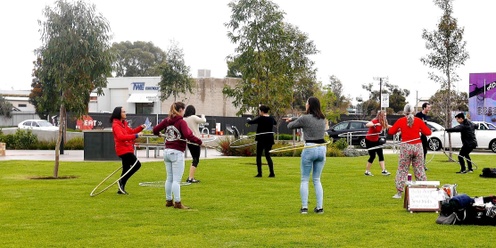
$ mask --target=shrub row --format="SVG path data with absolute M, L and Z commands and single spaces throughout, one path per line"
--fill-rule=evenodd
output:
M 56 141 L 39 141 L 36 135 L 30 130 L 25 130 L 19 129 L 13 134 L 9 134 L 5 135 L 0 131 L 0 142 L 6 143 L 6 149 L 29 150 L 55 150 Z M 64 150 L 80 150 L 84 149 L 84 139 L 81 137 L 77 137 L 67 141 L 64 145 Z

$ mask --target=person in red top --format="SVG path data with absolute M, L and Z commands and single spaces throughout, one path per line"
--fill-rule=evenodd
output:
M 118 182 L 118 194 L 128 194 L 125 190 L 126 183 L 133 174 L 138 171 L 141 166 L 140 162 L 134 154 L 134 147 L 135 139 L 141 134 L 140 132 L 147 126 L 144 124 L 134 129 L 130 128 L 126 119 L 126 110 L 122 107 L 115 107 L 109 121 L 112 123 L 112 130 L 114 138 L 115 148 L 116 153 L 122 160 L 122 171 L 121 178 Z
M 391 136 L 401 131 L 401 137 L 402 141 L 400 147 L 400 156 L 398 164 L 398 168 L 395 180 L 395 183 L 397 192 L 392 198 L 400 199 L 405 186 L 405 184 L 410 165 L 412 165 L 415 177 L 417 181 L 425 181 L 427 180 L 424 168 L 424 158 L 422 142 L 420 137 L 420 133 L 426 136 L 430 136 L 432 132 L 427 126 L 422 119 L 413 116 L 414 108 L 408 104 L 404 108 L 404 113 L 405 117 L 402 117 L 395 122 L 388 132 Z
M 164 160 L 167 176 L 165 185 L 166 199 L 166 207 L 172 207 L 180 209 L 188 209 L 190 208 L 181 204 L 180 183 L 183 176 L 185 164 L 184 158 L 184 154 L 188 140 L 201 146 L 202 141 L 194 135 L 183 118 L 185 110 L 185 104 L 181 102 L 176 102 L 171 105 L 168 117 L 166 118 L 153 128 L 153 133 L 158 136 L 162 130 L 165 130 L 164 136 L 165 140 Z
M 387 122 L 386 115 L 385 111 L 379 110 L 375 118 L 365 124 L 369 129 L 367 133 L 365 139 L 366 147 L 368 150 L 369 156 L 366 167 L 365 176 L 374 176 L 370 171 L 373 162 L 377 154 L 382 171 L 381 175 L 387 176 L 391 174 L 386 170 L 383 152 L 382 145 L 380 141 L 380 133 L 384 130 L 391 127 Z

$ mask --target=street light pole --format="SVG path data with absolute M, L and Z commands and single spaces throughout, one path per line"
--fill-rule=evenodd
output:
M 379 80 L 380 84 L 380 88 L 379 101 L 380 108 L 382 111 L 382 85 L 383 79 L 386 79 L 387 81 L 388 77 L 375 77 L 372 79 L 377 80 Z

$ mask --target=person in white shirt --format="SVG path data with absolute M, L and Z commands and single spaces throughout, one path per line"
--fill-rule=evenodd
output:
M 205 115 L 202 114 L 201 117 L 196 116 L 196 108 L 192 105 L 188 105 L 185 110 L 184 119 L 189 127 L 197 138 L 201 137 L 199 130 L 199 124 L 207 122 L 206 121 Z M 197 167 L 199 163 L 200 151 L 200 146 L 193 144 L 187 144 L 188 148 L 192 157 L 192 163 L 190 169 L 188 179 L 185 181 L 188 183 L 199 183 L 200 181 L 194 178 Z

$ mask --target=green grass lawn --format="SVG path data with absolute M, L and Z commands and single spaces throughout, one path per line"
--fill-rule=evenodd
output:
M 299 178 L 299 158 L 274 158 L 276 178 L 268 178 L 268 168 L 264 166 L 264 178 L 256 178 L 255 158 L 227 158 L 201 160 L 197 173 L 201 183 L 181 187 L 182 202 L 193 209 L 187 211 L 164 207 L 165 199 L 163 188 L 138 186 L 140 182 L 165 181 L 165 169 L 162 162 L 144 162 L 140 171 L 131 178 L 126 188 L 130 195 L 116 195 L 116 186 L 95 197 L 88 196 L 94 187 L 111 172 L 120 166 L 120 162 L 61 162 L 59 176 L 76 176 L 72 179 L 30 179 L 34 177 L 52 176 L 53 162 L 19 161 L 4 161 L 0 165 L 0 247 L 247 247 L 490 247 L 495 244 L 492 238 L 496 229 L 492 226 L 448 226 L 435 224 L 438 213 L 430 212 L 410 213 L 403 208 L 403 200 L 391 199 L 395 192 L 394 181 L 398 155 L 386 155 L 386 165 L 392 176 L 381 176 L 377 160 L 371 170 L 376 176 L 367 178 L 363 174 L 367 157 L 343 158 L 328 158 L 322 178 L 324 190 L 324 214 L 300 215 Z M 453 173 L 459 170 L 458 164 L 447 160 L 443 154 L 428 154 L 428 179 L 439 181 L 443 184 L 458 184 L 458 192 L 467 194 L 472 197 L 496 194 L 495 180 L 478 177 L 483 167 L 496 167 L 492 162 L 494 155 L 472 155 L 479 168 L 472 174 L 461 175 Z M 315 194 L 310 186 L 310 211 L 315 205 Z M 188 160 L 185 178 L 189 168 Z

